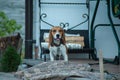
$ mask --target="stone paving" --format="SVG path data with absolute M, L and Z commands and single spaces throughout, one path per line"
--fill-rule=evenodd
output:
M 38 79 L 40 80 L 46 78 L 48 78 L 44 80 L 61 80 L 66 77 L 68 77 L 66 80 L 100 80 L 99 77 L 100 79 L 100 75 L 99 72 L 90 72 L 89 69 L 90 71 L 90 66 L 87 64 L 78 64 L 71 62 L 68 63 L 63 61 L 59 61 L 58 63 L 58 60 L 56 64 L 56 62 L 52 62 L 52 65 L 51 62 L 45 62 L 38 60 L 24 60 L 24 63 L 31 65 L 36 65 L 30 68 L 26 69 L 25 69 L 21 71 L 9 73 L 0 72 L 0 80 L 24 80 L 21 78 L 21 72 L 25 72 L 24 73 L 24 75 L 23 74 L 22 76 L 24 79 L 25 80 L 29 79 L 32 80 L 38 80 Z M 106 75 L 104 76 L 108 79 L 105 80 L 119 80 L 120 78 L 118 79 L 114 77 L 116 76 L 112 75 Z M 72 74 L 79 76 L 77 75 L 81 76 L 80 78 L 74 78 L 75 77 L 71 78 L 71 77 L 69 78 L 69 76 L 74 75 Z M 25 76 L 23 76 L 25 75 L 29 78 L 25 78 Z M 67 72 L 64 74 L 63 76 L 63 72 Z M 40 72 L 42 75 L 42 78 L 40 74 Z M 84 78 L 84 77 L 88 77 L 86 78 Z M 17 77 L 16 75 L 17 72 Z M 117 77 L 119 76 L 118 74 Z M 54 78 L 51 77 L 53 76 Z M 60 77 L 55 77 L 58 76 Z M 83 77 L 82 79 L 81 77 Z M 42 70 L 42 73 L 41 72 Z M 49 73 L 46 73 L 47 72 Z M 37 76 L 38 75 L 40 76 Z
M 8 73 L 0 72 L 0 80 L 22 80 L 13 76 L 15 75 L 12 73 Z

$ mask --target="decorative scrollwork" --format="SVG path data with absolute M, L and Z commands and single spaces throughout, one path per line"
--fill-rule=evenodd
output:
M 44 13 L 42 14 L 41 14 L 40 18 L 42 22 L 43 22 L 49 25 L 49 26 L 53 27 L 55 26 L 49 23 L 42 19 L 47 17 L 47 15 L 48 14 Z
M 60 25 L 62 28 L 65 28 L 69 26 L 69 23 L 65 23 L 61 22 Z
M 78 26 L 83 24 L 83 23 L 87 22 L 89 18 L 88 15 L 89 14 L 83 14 L 82 17 L 87 19 L 84 20 L 84 21 L 68 29 L 68 30 L 72 30 L 74 28 L 78 27 Z
M 69 23 L 65 23 L 61 22 L 59 25 L 64 29 L 68 30 L 72 30 L 74 28 L 78 27 L 78 26 L 83 24 L 83 23 L 87 22 L 89 17 L 88 18 L 88 14 L 83 14 L 82 17 L 87 19 L 84 20 L 84 21 L 70 28 L 69 27 Z M 53 27 L 55 26 L 51 24 L 44 20 L 42 19 L 47 17 L 47 15 L 48 14 L 44 13 L 42 14 L 41 14 L 40 18 L 42 22 L 43 22 L 48 25 L 52 27 Z

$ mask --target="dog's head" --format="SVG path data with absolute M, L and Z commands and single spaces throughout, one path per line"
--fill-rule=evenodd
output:
M 49 33 L 49 45 L 50 43 L 50 46 L 54 39 L 55 40 L 62 40 L 62 43 L 65 44 L 65 36 L 64 31 L 61 27 L 57 26 L 56 26 L 52 28 Z

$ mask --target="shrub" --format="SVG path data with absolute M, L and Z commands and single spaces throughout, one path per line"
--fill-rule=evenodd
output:
M 20 56 L 17 52 L 15 48 L 12 46 L 8 46 L 5 51 L 2 57 L 1 62 L 1 70 L 4 72 L 12 72 L 17 70 L 18 66 L 19 65 L 21 61 Z
M 18 24 L 17 24 L 16 20 L 12 19 L 9 19 L 5 13 L 1 11 L 0 12 L 0 37 L 8 35 L 15 32 L 16 30 L 20 30 L 22 26 Z

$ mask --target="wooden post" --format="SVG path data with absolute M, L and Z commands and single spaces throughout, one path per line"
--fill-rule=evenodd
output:
M 40 47 L 36 46 L 34 48 L 35 55 L 35 59 L 38 59 L 39 48 Z
M 99 63 L 100 73 L 100 77 L 101 79 L 99 80 L 104 80 L 104 70 L 103 63 L 103 59 L 102 50 L 99 50 Z

